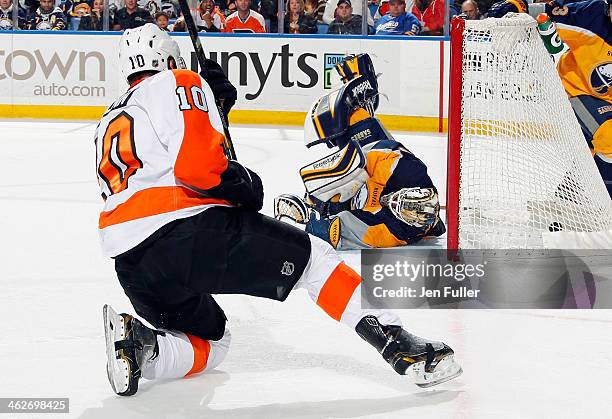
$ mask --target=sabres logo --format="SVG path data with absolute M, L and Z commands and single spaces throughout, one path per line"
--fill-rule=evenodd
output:
M 604 95 L 608 93 L 612 88 L 612 62 L 608 62 L 603 64 L 599 65 L 593 70 L 591 74 L 590 81 L 593 91 L 598 95 Z
M 12 20 L 4 17 L 3 17 L 1 18 L 0 19 L 0 30 L 8 30 L 12 29 L 13 25 L 13 24 Z

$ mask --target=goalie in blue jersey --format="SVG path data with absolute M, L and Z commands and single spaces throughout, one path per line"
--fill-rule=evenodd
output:
M 441 236 L 446 230 L 439 216 L 438 192 L 428 174 L 426 165 L 400 143 L 396 141 L 374 116 L 379 100 L 377 77 L 370 57 L 366 54 L 350 56 L 335 67 L 345 84 L 339 89 L 325 95 L 316 101 L 306 118 L 304 133 L 307 148 L 323 144 L 336 151 L 302 168 L 300 172 L 306 191 L 304 200 L 288 193 L 275 198 L 275 218 L 287 218 L 306 225 L 307 232 L 323 239 L 338 249 L 356 249 L 400 246 L 416 242 L 427 236 Z
M 544 11 L 551 20 L 557 24 L 559 36 L 570 49 L 558 59 L 557 69 L 585 138 L 591 150 L 597 167 L 612 198 L 612 0 L 536 0 L 528 5 L 526 0 L 501 0 L 493 5 L 488 13 L 488 17 L 500 18 L 509 13 L 529 13 L 533 18 Z
M 560 58 L 557 68 L 584 135 L 592 151 L 595 162 L 606 185 L 609 194 L 612 198 L 612 16 L 612 0 L 588 0 L 584 1 L 553 1 L 547 4 L 545 10 L 551 20 L 559 24 L 558 28 L 560 37 L 570 49 Z

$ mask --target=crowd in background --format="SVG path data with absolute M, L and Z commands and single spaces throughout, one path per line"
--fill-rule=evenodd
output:
M 260 33 L 274 33 L 309 34 L 318 33 L 341 34 L 362 34 L 363 29 L 369 34 L 392 35 L 443 35 L 445 19 L 445 0 L 286 0 L 282 30 L 279 30 L 278 0 L 200 0 L 195 19 L 198 30 L 207 32 Z M 120 31 L 140 26 L 150 22 L 155 23 L 165 31 L 186 31 L 185 23 L 177 0 L 109 0 L 109 9 L 105 11 L 104 0 L 20 0 L 17 12 L 13 10 L 13 0 L 0 0 L 0 29 L 13 29 L 16 16 L 19 29 L 40 30 L 76 30 L 99 31 L 104 29 L 105 14 L 108 14 L 107 24 L 108 30 Z M 478 19 L 484 17 L 494 2 L 490 0 L 466 0 L 450 5 L 451 17 L 462 12 L 470 19 Z M 367 25 L 363 26 L 363 1 L 367 1 Z

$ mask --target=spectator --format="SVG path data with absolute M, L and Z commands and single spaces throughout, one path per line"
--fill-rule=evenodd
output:
M 79 18 L 83 16 L 91 14 L 91 6 L 88 0 L 75 0 L 71 1 L 67 1 L 58 7 L 63 7 L 63 11 L 67 18 L 75 17 Z
M 284 19 L 284 29 L 285 33 L 298 34 L 312 34 L 317 33 L 317 28 L 315 19 L 304 12 L 304 0 L 287 0 L 287 12 Z
M 130 29 L 142 26 L 147 23 L 152 23 L 153 19 L 148 10 L 138 7 L 137 0 L 125 0 L 125 7 L 120 9 L 115 13 L 112 26 L 114 31 L 121 31 L 126 29 Z
M 336 11 L 336 17 L 329 26 L 328 30 L 328 34 L 362 34 L 362 16 L 352 14 L 352 8 L 350 0 L 338 0 Z
M 186 32 L 186 26 L 185 22 L 184 17 L 182 14 L 181 16 L 177 18 L 175 22 L 169 29 L 173 32 Z
M 33 30 L 65 30 L 67 26 L 66 17 L 60 8 L 55 6 L 55 0 L 40 0 L 40 5 L 33 14 L 29 16 L 27 26 L 28 29 Z
M 406 5 L 405 0 L 389 0 L 389 12 L 378 20 L 376 27 L 376 35 L 418 35 L 421 31 L 421 24 L 417 18 L 412 13 L 406 12 Z
M 196 24 L 198 31 L 211 32 L 218 32 L 222 31 L 225 25 L 225 17 L 221 13 L 218 6 L 213 3 L 213 0 L 202 0 L 198 9 L 198 14 L 196 17 Z
M 0 0 L 0 30 L 10 30 L 14 29 L 13 13 L 13 9 L 14 5 L 12 0 Z M 26 14 L 25 10 L 17 6 L 18 10 L 17 29 L 24 29 L 26 22 Z
M 227 17 L 224 32 L 239 33 L 264 33 L 266 32 L 264 20 L 263 16 L 257 12 L 250 9 L 251 0 L 235 0 L 236 11 Z
M 226 6 L 226 8 L 222 10 L 225 16 L 228 16 L 232 14 L 237 11 L 237 8 L 235 0 L 228 0 Z
M 151 16 L 155 16 L 157 12 L 161 11 L 161 0 L 138 0 L 137 2 L 137 6 L 149 12 Z
M 216 7 L 217 6 L 219 8 L 219 12 L 225 15 L 224 11 L 227 9 L 229 0 L 213 0 Z M 178 0 L 169 0 L 171 1 L 179 2 L 178 1 Z M 168 0 L 164 0 L 167 1 L 168 1 Z
M 338 0 L 328 0 L 326 4 L 325 9 L 323 16 L 323 20 L 327 25 L 331 24 L 335 17 L 336 7 L 337 9 Z M 357 15 L 362 16 L 363 4 L 363 0 L 351 0 L 353 12 L 353 14 Z M 368 26 L 374 26 L 374 21 L 371 16 L 369 10 L 367 10 L 368 15 L 367 16 L 368 22 Z
M 169 24 L 169 18 L 168 16 L 165 12 L 161 11 L 156 13 L 154 17 L 155 23 L 162 31 L 170 32 L 170 30 L 168 26 Z
M 103 27 L 104 15 L 106 14 L 106 10 L 104 8 L 104 0 L 94 0 L 91 12 L 89 15 L 82 16 L 77 30 L 98 31 L 102 31 Z M 112 19 L 109 15 L 109 24 L 111 24 Z
M 38 0 L 21 0 L 17 3 L 19 7 L 24 9 L 26 13 L 26 17 L 27 17 L 34 13 L 38 7 L 40 5 L 39 4 Z
M 170 7 L 174 7 L 179 8 L 178 4 L 178 0 L 137 0 L 137 7 L 148 11 L 151 15 L 153 20 L 155 14 L 160 11 L 164 11 L 164 2 L 170 3 Z M 125 0 L 108 0 L 111 12 L 115 12 L 120 9 L 125 7 Z M 72 0 L 55 0 L 58 1 L 74 1 Z M 167 4 L 165 7 L 168 8 Z
M 180 8 L 177 2 L 170 0 L 162 0 L 161 3 L 161 11 L 165 13 L 168 17 L 169 19 L 177 17 L 181 15 Z
M 227 0 L 224 6 L 224 0 L 220 0 L 217 4 L 219 4 L 221 11 L 227 16 L 237 10 L 236 0 Z M 259 13 L 260 13 L 260 0 L 252 0 L 249 6 L 250 9 Z M 275 2 L 278 4 L 278 1 Z
M 304 9 L 305 13 L 311 16 L 315 19 L 317 23 L 323 23 L 323 15 L 325 8 L 326 4 L 326 0 L 305 0 L 305 4 Z
M 389 11 L 389 7 L 388 0 L 380 0 L 380 3 L 374 15 L 374 21 L 377 22 L 382 16 L 386 15 Z M 414 6 L 414 0 L 407 0 L 406 3 L 406 10 L 411 10 Z
M 269 32 L 274 33 L 278 33 L 278 0 L 260 0 L 260 12 L 264 18 L 265 21 L 268 28 Z
M 422 24 L 422 35 L 443 35 L 445 10 L 444 0 L 415 0 L 415 4 L 412 10 L 412 12 Z
M 485 17 L 488 12 L 490 8 L 496 1 L 497 0 L 477 0 L 478 7 L 480 12 L 483 17 Z
M 466 15 L 466 20 L 480 20 L 481 18 L 480 12 L 477 4 L 475 0 L 465 0 L 461 6 L 461 13 Z

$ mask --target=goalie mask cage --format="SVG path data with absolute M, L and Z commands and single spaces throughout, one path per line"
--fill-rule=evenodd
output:
M 612 247 L 612 203 L 575 117 L 553 62 L 538 34 L 535 21 L 528 14 L 513 14 L 504 18 L 475 21 L 454 18 L 451 25 L 451 54 L 447 197 L 448 249 L 467 248 L 511 249 L 522 248 L 591 248 Z

